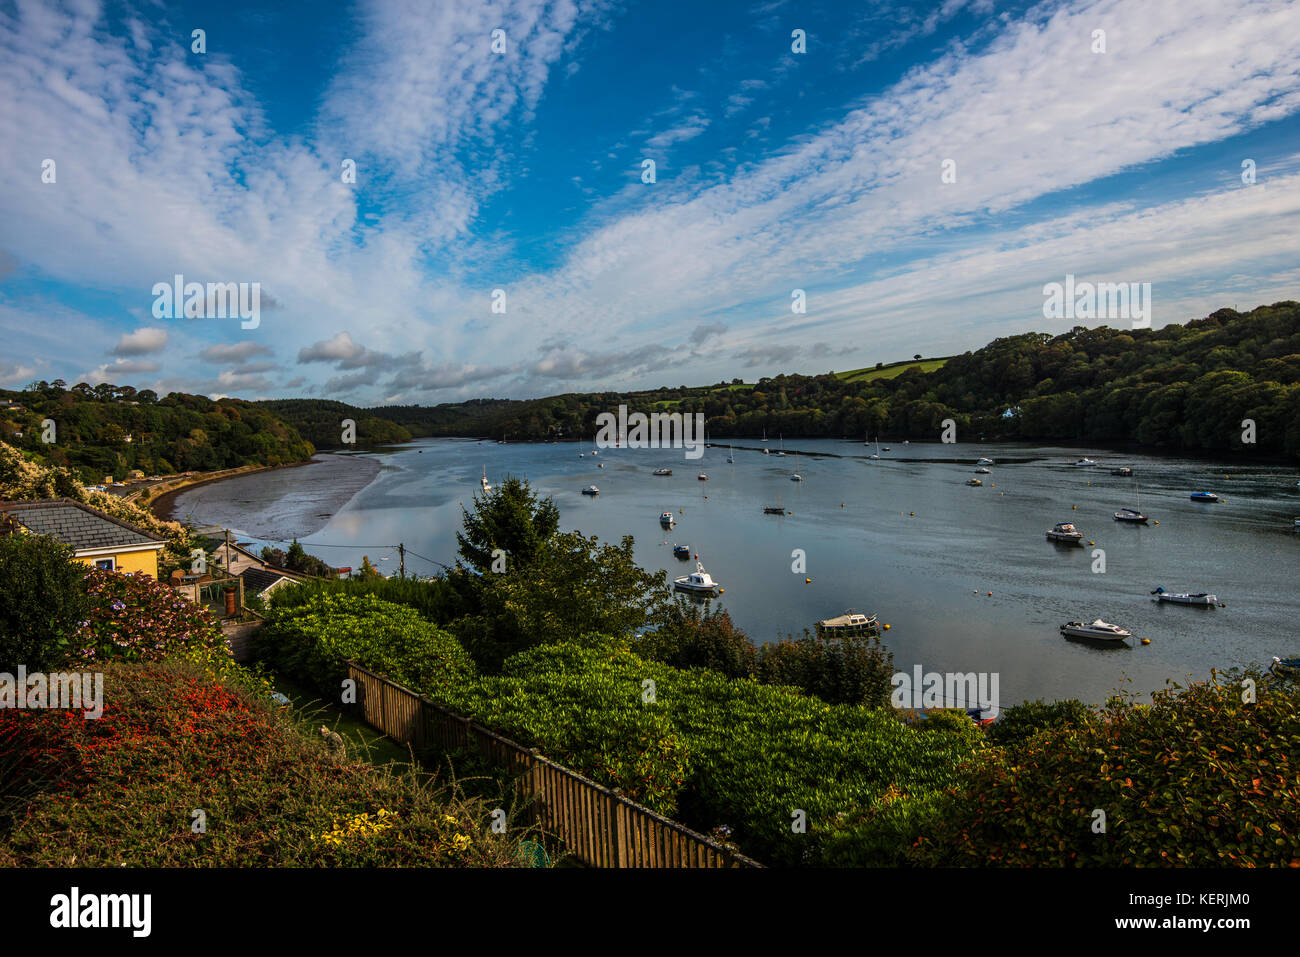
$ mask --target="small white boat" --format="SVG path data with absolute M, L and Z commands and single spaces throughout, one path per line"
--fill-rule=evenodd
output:
M 799 475 L 797 464 L 797 453 L 795 453 L 795 469 L 791 477 L 791 481 L 800 482 L 804 481 L 800 473 Z
M 1068 622 L 1059 627 L 1061 634 L 1068 637 L 1085 638 L 1110 641 L 1122 641 L 1127 638 L 1131 637 L 1131 633 L 1117 625 L 1105 622 L 1099 618 L 1090 623 L 1076 621 Z
M 672 476 L 672 469 L 668 468 L 659 468 L 654 470 L 652 474 L 656 476 Z
M 817 635 L 837 636 L 867 634 L 876 634 L 878 626 L 877 617 L 873 615 L 867 615 L 850 610 L 844 614 L 816 622 Z
M 660 524 L 666 527 L 669 527 L 675 524 L 675 519 L 671 512 L 666 511 L 660 514 Z
M 1110 474 L 1116 476 L 1127 477 L 1132 475 L 1132 467 L 1121 467 L 1117 468 L 1111 469 Z
M 697 475 L 697 479 L 701 481 L 708 481 L 708 475 L 702 472 Z
M 1087 467 L 1098 466 L 1098 462 L 1085 457 L 1072 463 L 1076 467 Z
M 481 481 L 481 488 L 484 493 L 488 493 L 492 490 L 492 486 L 489 482 L 486 476 L 486 470 L 484 465 Z
M 1294 527 L 1300 528 L 1300 517 L 1296 517 L 1294 520 Z
M 728 464 L 734 464 L 734 447 L 729 446 L 729 455 L 727 460 Z
M 1204 607 L 1214 607 L 1220 603 L 1216 595 L 1205 593 L 1174 593 L 1165 591 L 1161 586 L 1152 592 L 1154 601 Z
M 1057 523 L 1054 527 L 1046 532 L 1046 537 L 1050 541 L 1068 544 L 1081 544 L 1083 536 L 1072 523 Z
M 974 470 L 976 474 L 990 474 L 991 470 L 987 467 L 981 466 Z
M 603 463 L 598 463 L 598 468 L 602 468 L 601 469 L 605 468 L 605 464 L 602 462 Z
M 983 484 L 981 479 L 972 478 L 972 479 L 967 480 L 966 485 L 974 487 L 982 487 Z
M 720 585 L 712 579 L 699 561 L 696 560 L 696 571 L 686 576 L 674 579 L 674 586 L 677 590 L 695 594 L 702 594 L 717 595 L 720 590 Z
M 599 489 L 594 485 L 590 485 L 582 489 L 582 494 L 594 496 L 599 494 Z
M 877 436 L 875 443 L 876 451 L 869 456 L 870 459 L 881 459 L 879 442 Z
M 994 460 L 990 458 L 986 457 L 982 457 L 978 459 L 977 465 L 983 466 L 995 464 Z

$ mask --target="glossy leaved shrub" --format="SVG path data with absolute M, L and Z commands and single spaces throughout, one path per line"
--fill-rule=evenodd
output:
M 347 670 L 344 661 L 348 659 L 412 689 L 426 693 L 469 677 L 474 671 L 474 664 L 455 638 L 421 617 L 413 608 L 385 601 L 369 595 L 322 593 L 303 605 L 274 609 L 268 622 L 254 638 L 254 654 L 275 668 L 307 682 L 332 699 L 336 699 Z
M 955 784 L 957 766 L 975 751 L 971 737 L 942 728 L 924 729 L 904 725 L 889 710 L 829 704 L 791 689 L 701 670 L 682 670 L 642 659 L 630 652 L 601 650 L 562 644 L 533 649 L 508 659 L 501 676 L 474 688 L 451 689 L 447 704 L 550 754 L 554 742 L 566 742 L 574 726 L 599 730 L 602 714 L 662 721 L 684 752 L 685 771 L 675 805 L 678 819 L 702 831 L 728 825 L 742 850 L 769 863 L 819 863 L 826 835 L 842 824 L 846 811 L 872 804 L 893 788 L 898 794 L 928 794 Z M 569 750 L 575 769 L 609 781 L 596 748 Z M 672 787 L 675 769 L 661 766 L 651 789 L 657 794 Z
M 1070 719 L 1002 748 L 989 749 L 971 767 L 970 773 L 908 850 L 910 861 L 923 865 L 1087 866 L 1300 867 L 1300 687 L 1254 674 L 1254 701 L 1238 680 L 1204 682 L 1157 692 L 1149 706 L 1114 699 L 1100 715 L 1080 722 Z

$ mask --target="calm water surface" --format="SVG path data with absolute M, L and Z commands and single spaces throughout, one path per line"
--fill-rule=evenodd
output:
M 523 476 L 560 506 L 562 527 L 611 541 L 631 533 L 641 565 L 684 575 L 691 565 L 672 558 L 671 544 L 687 543 L 726 591 L 719 601 L 757 642 L 769 641 L 851 607 L 873 613 L 892 626 L 884 637 L 900 670 L 999 672 L 1002 706 L 1025 699 L 1073 696 L 1097 703 L 1117 689 L 1145 696 L 1172 680 L 1300 652 L 1297 630 L 1300 533 L 1292 529 L 1300 508 L 1295 470 L 1282 466 L 1218 466 L 1210 462 L 1014 444 L 896 444 L 877 461 L 860 441 L 800 440 L 776 456 L 777 442 L 736 444 L 732 465 L 727 447 L 709 448 L 701 460 L 684 460 L 682 451 L 609 449 L 580 458 L 576 444 L 508 444 L 470 440 L 425 440 L 368 455 L 320 456 L 317 464 L 200 487 L 178 498 L 175 514 L 202 523 L 227 524 L 260 543 L 294 537 L 332 565 L 359 567 L 364 553 L 385 573 L 397 571 L 397 542 L 407 547 L 407 572 L 428 575 L 453 562 L 462 504 L 470 506 L 483 467 L 494 484 L 506 474 Z M 1056 630 L 1063 621 L 1099 617 L 1120 624 L 1152 644 L 1101 648 L 1062 639 Z M 1167 589 L 1214 592 L 1227 607 L 1209 610 L 1153 603 L 1148 593 L 1160 584 Z M 1047 542 L 1043 532 L 1057 521 L 1074 521 L 1092 546 L 1068 548 Z M 1134 528 L 1112 520 L 1114 510 L 1139 503 L 1156 524 Z M 997 460 L 981 489 L 965 486 L 980 455 Z M 1187 499 L 1196 490 L 1216 491 L 1225 501 L 1206 506 Z M 1107 472 L 1118 465 L 1131 465 L 1140 484 Z M 666 509 L 677 515 L 676 529 L 664 531 L 657 518 Z M 1100 468 L 1078 468 L 1065 464 L 1088 454 Z M 806 555 L 806 572 L 792 572 L 796 548 Z M 1093 572 L 1097 547 L 1104 550 L 1105 573 Z M 788 515 L 762 514 L 779 499 Z M 671 478 L 650 475 L 660 465 L 674 469 Z M 600 487 L 598 498 L 579 494 L 590 483 Z

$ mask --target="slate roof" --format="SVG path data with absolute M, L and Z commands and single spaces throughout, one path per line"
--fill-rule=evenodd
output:
M 270 570 L 258 568 L 248 568 L 241 572 L 240 576 L 244 582 L 246 591 L 250 591 L 255 594 L 260 594 L 278 581 L 289 577 Z
M 136 527 L 98 510 L 73 500 L 61 499 L 11 502 L 0 502 L 0 516 L 12 517 L 14 521 L 35 534 L 48 534 L 78 551 L 92 549 L 165 544 L 158 539 Z

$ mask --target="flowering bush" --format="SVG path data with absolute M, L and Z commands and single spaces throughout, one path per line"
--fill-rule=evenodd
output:
M 317 737 L 233 677 L 221 684 L 192 664 L 165 663 L 105 665 L 103 717 L 87 720 L 81 711 L 0 709 L 0 866 L 151 866 L 352 866 L 481 867 L 520 866 L 517 831 L 509 838 L 491 832 L 489 807 L 431 787 L 412 769 L 400 772 L 330 756 Z
M 225 651 L 225 643 L 218 619 L 209 611 L 170 588 L 142 575 L 126 575 L 95 568 L 87 572 L 85 588 L 91 603 L 91 611 L 78 636 L 82 660 L 97 661 L 117 660 L 140 661 L 157 661 L 183 650 Z

